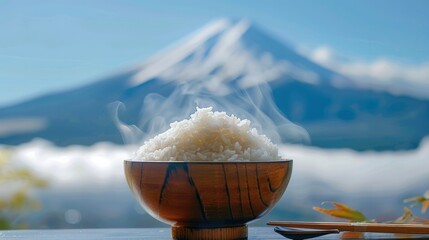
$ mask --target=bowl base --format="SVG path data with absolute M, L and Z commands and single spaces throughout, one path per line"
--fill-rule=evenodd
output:
M 210 228 L 199 228 L 184 226 L 172 226 L 171 233 L 172 238 L 177 240 L 186 239 L 196 239 L 207 240 L 211 239 L 215 240 L 222 240 L 243 239 L 247 239 L 248 235 L 248 229 L 247 225 L 243 225 L 239 226 L 228 227 Z

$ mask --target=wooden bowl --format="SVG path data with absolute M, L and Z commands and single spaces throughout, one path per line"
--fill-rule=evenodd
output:
M 267 214 L 281 197 L 285 190 L 291 177 L 292 167 L 292 160 L 285 160 L 256 162 L 144 162 L 125 160 L 124 165 L 126 179 L 131 190 L 148 213 L 155 218 L 172 226 L 172 238 L 177 239 L 247 239 L 247 224 Z

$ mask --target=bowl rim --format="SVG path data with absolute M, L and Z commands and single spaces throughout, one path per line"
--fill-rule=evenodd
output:
M 278 160 L 260 161 L 244 161 L 240 160 L 228 161 L 154 161 L 156 160 L 146 161 L 134 159 L 125 159 L 124 162 L 137 163 L 149 163 L 168 164 L 185 164 L 183 163 L 190 164 L 231 164 L 244 163 L 248 164 L 255 163 L 283 163 L 287 162 L 289 163 L 293 163 L 293 159 L 283 159 L 283 158 Z

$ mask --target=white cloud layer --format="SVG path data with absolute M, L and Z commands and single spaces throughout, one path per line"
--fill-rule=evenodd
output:
M 429 176 L 428 172 L 429 166 L 429 137 L 422 141 L 421 145 L 418 149 L 410 151 L 374 152 L 370 151 L 366 152 L 358 152 L 348 149 L 323 149 L 298 145 L 284 146 L 280 148 L 281 153 L 290 158 L 294 159 L 294 177 L 296 182 L 301 185 L 311 182 L 317 182 L 335 189 L 337 193 L 346 194 L 371 195 L 381 195 L 403 193 L 424 182 L 429 182 Z
M 303 52 L 315 62 L 351 78 L 358 81 L 358 83 L 371 86 L 380 89 L 389 91 L 395 94 L 399 94 L 414 95 L 420 97 L 429 98 L 429 62 L 425 62 L 413 65 L 400 63 L 384 58 L 379 58 L 372 61 L 367 61 L 347 59 L 342 58 L 337 55 L 334 50 L 326 46 L 321 46 L 309 52 Z
M 37 175 L 48 180 L 51 188 L 65 188 L 78 188 L 82 189 L 87 188 L 94 188 L 106 186 L 115 183 L 124 182 L 125 178 L 123 172 L 123 160 L 130 158 L 130 154 L 132 150 L 128 147 L 101 142 L 89 147 L 85 146 L 80 146 L 58 147 L 47 141 L 39 139 L 30 142 L 11 148 L 12 157 L 11 162 L 17 167 L 22 167 L 30 169 Z M 0 150 L 8 147 L 0 145 Z
M 429 182 L 429 138 L 425 138 L 418 149 L 409 151 L 381 152 L 358 152 L 346 149 L 326 149 L 297 145 L 286 145 L 280 146 L 280 151 L 283 156 L 294 160 L 294 166 L 291 184 L 291 190 L 286 194 L 303 194 L 307 196 L 312 194 L 312 184 L 316 183 L 329 188 L 334 195 L 342 195 L 357 194 L 363 196 L 401 195 L 405 192 L 423 184 Z M 57 147 L 44 140 L 35 140 L 12 148 L 12 163 L 18 166 L 23 166 L 33 170 L 35 174 L 48 179 L 51 183 L 51 188 L 72 189 L 98 188 L 107 187 L 113 184 L 125 184 L 125 178 L 123 172 L 123 160 L 128 159 L 136 148 L 117 145 L 109 143 L 99 143 L 92 146 L 79 146 Z M 416 192 L 422 192 L 427 189 L 416 189 Z M 0 150 L 8 147 L 0 145 Z

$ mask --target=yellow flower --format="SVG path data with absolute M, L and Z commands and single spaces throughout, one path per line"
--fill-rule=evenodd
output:
M 423 196 L 417 196 L 409 198 L 404 200 L 405 203 L 410 202 L 416 202 L 410 206 L 415 206 L 421 204 L 422 204 L 422 208 L 421 212 L 424 213 L 426 212 L 429 207 L 429 191 L 426 191 Z
M 368 222 L 369 220 L 364 214 L 359 211 L 358 211 L 347 206 L 347 205 L 336 202 L 329 202 L 336 208 L 332 209 L 328 209 L 317 207 L 313 207 L 313 210 L 338 218 L 346 219 L 352 222 Z

